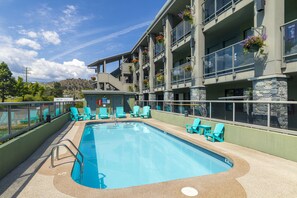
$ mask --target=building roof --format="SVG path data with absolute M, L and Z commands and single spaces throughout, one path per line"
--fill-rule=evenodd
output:
M 130 55 L 132 53 L 128 52 L 124 52 L 126 53 L 123 53 L 116 55 L 108 57 L 103 58 L 96 61 L 88 65 L 88 67 L 96 67 L 100 65 L 103 65 L 105 60 L 106 62 L 106 64 L 117 61 L 117 60 L 121 60 L 123 58 L 121 57 L 126 57 Z
M 136 93 L 134 92 L 125 92 L 121 91 L 105 90 L 107 91 L 103 90 L 82 90 L 82 93 L 88 95 L 96 95 L 98 94 L 103 95 L 101 94 L 106 95 L 136 95 Z

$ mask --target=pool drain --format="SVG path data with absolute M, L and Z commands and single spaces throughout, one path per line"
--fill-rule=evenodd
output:
M 181 191 L 184 195 L 189 196 L 191 197 L 199 195 L 198 194 L 198 192 L 195 188 L 191 187 L 185 187 L 181 189 Z

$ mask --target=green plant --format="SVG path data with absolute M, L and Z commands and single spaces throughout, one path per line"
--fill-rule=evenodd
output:
M 164 40 L 164 35 L 160 33 L 157 37 L 156 35 L 156 42 L 159 43 L 164 43 L 165 39 Z
M 259 36 L 251 36 L 247 38 L 244 42 L 243 48 L 244 52 L 245 53 L 252 52 L 256 52 L 260 50 L 260 54 L 264 54 L 264 50 L 263 47 L 267 45 L 263 42 L 266 40 L 267 36 L 265 35 L 261 35 Z
M 159 82 L 163 82 L 164 80 L 164 75 L 161 73 L 157 73 L 156 76 L 157 81 Z
M 148 49 L 145 48 L 142 53 L 145 57 L 146 56 L 148 55 Z
M 187 72 L 189 72 L 193 70 L 192 66 L 191 65 L 187 65 L 182 68 Z
M 193 15 L 191 9 L 191 7 L 190 6 L 186 6 L 185 10 L 184 10 L 178 14 L 179 17 L 185 21 L 189 21 L 192 25 L 193 23 Z
M 149 80 L 148 79 L 144 79 L 143 82 L 144 85 L 148 85 L 149 84 Z
M 129 92 L 133 92 L 134 90 L 133 91 L 133 86 L 130 85 L 128 88 Z

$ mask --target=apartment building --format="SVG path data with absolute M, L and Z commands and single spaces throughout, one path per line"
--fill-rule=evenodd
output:
M 216 100 L 222 98 L 251 98 L 255 100 L 297 100 L 297 0 L 182 0 L 169 0 L 159 12 L 152 23 L 130 52 L 99 60 L 89 65 L 90 69 L 96 67 L 97 72 L 98 88 L 100 88 L 100 83 L 104 85 L 105 90 L 108 84 L 113 84 L 102 77 L 99 67 L 106 64 L 106 60 L 119 60 L 119 75 L 116 76 L 123 85 L 129 82 L 129 87 L 122 91 L 113 85 L 112 90 L 131 92 L 137 94 L 140 100 Z M 244 46 L 246 39 L 252 36 L 257 36 L 265 39 L 263 50 L 245 51 Z M 186 9 L 190 10 L 193 20 L 182 19 L 179 14 Z

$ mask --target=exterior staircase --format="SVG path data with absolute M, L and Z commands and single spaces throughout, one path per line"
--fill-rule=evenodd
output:
M 131 86 L 134 84 L 130 83 L 123 83 L 117 78 L 116 78 L 112 75 L 108 73 L 99 73 L 98 75 L 98 79 L 96 79 L 100 82 L 98 83 L 106 83 L 115 88 L 116 90 L 121 91 L 127 91 L 125 92 L 129 91 L 129 86 Z

